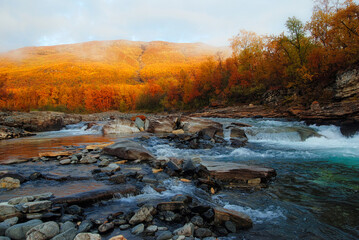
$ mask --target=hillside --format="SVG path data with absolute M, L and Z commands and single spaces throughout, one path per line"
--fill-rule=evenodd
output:
M 201 43 L 173 43 L 157 41 L 153 42 L 140 42 L 121 40 L 114 41 L 97 41 L 74 44 L 40 47 L 27 47 L 0 54 L 0 76 L 7 76 L 7 88 L 21 88 L 51 86 L 62 86 L 60 85 L 73 86 L 99 84 L 133 84 L 163 77 L 177 76 L 181 69 L 187 71 L 196 67 L 210 56 L 215 56 L 220 51 L 226 58 L 230 53 L 229 49 L 212 47 Z

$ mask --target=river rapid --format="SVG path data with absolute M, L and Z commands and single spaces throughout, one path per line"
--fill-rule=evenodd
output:
M 268 187 L 260 190 L 225 190 L 213 195 L 211 201 L 226 208 L 246 213 L 252 218 L 254 225 L 252 229 L 241 232 L 232 239 L 359 239 L 359 134 L 349 137 L 344 137 L 337 126 L 307 126 L 303 122 L 289 121 L 282 119 L 251 119 L 210 119 L 223 123 L 225 139 L 230 142 L 229 131 L 225 128 L 235 122 L 247 123 L 253 127 L 243 128 L 249 140 L 247 146 L 240 148 L 224 147 L 220 146 L 205 150 L 177 149 L 165 139 L 152 137 L 150 141 L 142 142 L 144 146 L 158 157 L 167 157 L 190 158 L 199 157 L 204 161 L 214 161 L 231 162 L 270 167 L 276 169 L 277 177 Z M 40 152 L 66 149 L 66 146 L 81 146 L 93 143 L 115 141 L 120 136 L 102 136 L 100 127 L 96 126 L 87 131 L 84 122 L 56 132 L 45 132 L 33 137 L 9 140 L 0 142 L 0 161 L 18 158 L 27 158 L 35 156 Z M 165 183 L 167 190 L 160 194 L 149 187 L 142 190 L 142 194 L 113 200 L 109 206 L 128 206 L 143 199 L 165 199 L 180 193 L 195 195 L 200 198 L 195 188 L 175 181 L 169 181 Z M 37 192 L 53 191 L 57 195 L 65 195 L 71 193 L 83 191 L 84 186 L 89 189 L 102 186 L 102 183 L 91 180 L 87 180 L 80 183 L 69 183 L 58 188 L 60 183 L 50 184 L 39 182 Z M 22 188 L 9 191 L 0 192 L 0 200 L 5 200 L 14 196 L 25 195 L 33 191 L 33 187 L 25 184 Z M 45 168 L 36 164 L 28 164 L 22 168 L 24 172 L 39 168 Z M 56 171 L 63 173 L 70 171 L 70 167 L 62 166 Z M 82 175 L 81 167 L 71 167 L 71 171 Z M 10 166 L 0 166 L 0 170 L 6 169 L 17 168 L 14 164 Z M 53 171 L 53 165 L 49 162 L 48 171 Z

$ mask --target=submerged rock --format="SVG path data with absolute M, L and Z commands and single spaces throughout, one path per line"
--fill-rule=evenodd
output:
M 253 223 L 249 216 L 243 213 L 218 207 L 217 207 L 215 208 L 214 209 L 214 213 L 215 215 L 214 220 L 215 224 L 220 225 L 224 224 L 225 222 L 230 221 L 236 225 L 236 228 L 241 229 L 247 229 L 252 227 Z

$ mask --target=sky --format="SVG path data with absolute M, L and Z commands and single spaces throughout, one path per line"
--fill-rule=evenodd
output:
M 313 0 L 178 0 L 0 0 L 0 52 L 28 46 L 38 46 L 64 44 L 98 40 L 112 40 L 123 39 L 141 41 L 152 41 L 157 40 L 175 42 L 202 42 L 216 46 L 228 46 L 230 38 L 235 35 L 242 29 L 255 32 L 259 34 L 279 34 L 285 31 L 285 23 L 288 18 L 295 16 L 304 22 L 309 21 L 313 7 Z

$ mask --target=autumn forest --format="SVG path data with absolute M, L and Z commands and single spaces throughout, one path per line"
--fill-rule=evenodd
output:
M 218 48 L 199 43 L 139 42 L 121 40 L 115 41 L 92 42 L 44 47 L 28 47 L 0 54 L 0 109 L 25 111 L 34 110 L 51 110 L 69 112 L 96 112 L 112 110 L 129 111 L 139 110 L 148 111 L 160 111 L 191 110 L 207 106 L 242 104 L 264 104 L 263 99 L 268 92 L 281 91 L 281 104 L 309 106 L 313 101 L 326 102 L 334 101 L 330 88 L 339 72 L 358 65 L 359 61 L 359 5 L 350 0 L 335 4 L 324 0 L 316 2 L 311 19 L 306 24 L 295 17 L 289 17 L 285 24 L 287 32 L 274 36 L 264 36 L 248 31 L 241 31 L 230 39 L 230 48 Z

